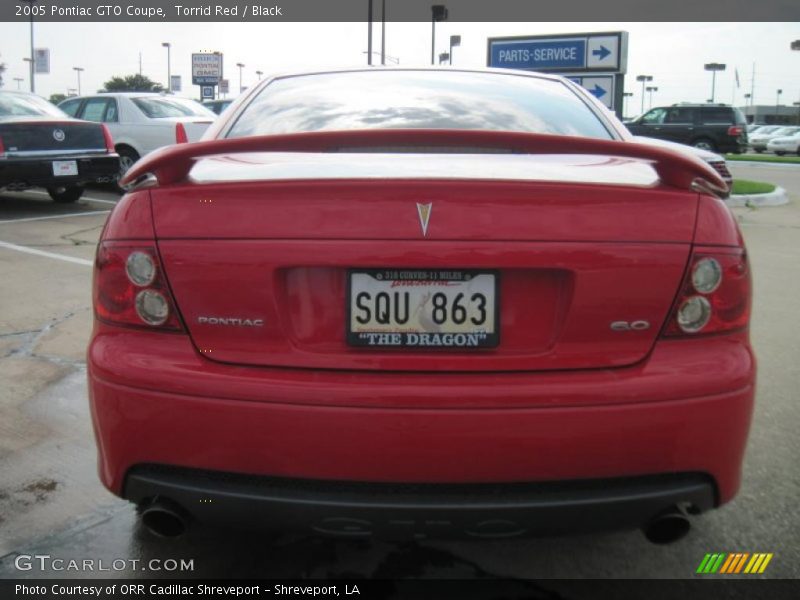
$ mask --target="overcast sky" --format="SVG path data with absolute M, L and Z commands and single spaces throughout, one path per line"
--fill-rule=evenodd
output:
M 138 73 L 140 52 L 143 74 L 162 83 L 167 83 L 167 56 L 160 42 L 172 43 L 172 73 L 182 75 L 185 96 L 197 97 L 200 89 L 190 85 L 192 52 L 220 50 L 225 55 L 225 74 L 234 89 L 238 87 L 237 62 L 244 62 L 243 85 L 254 83 L 257 69 L 267 73 L 324 67 L 365 65 L 366 23 L 48 23 L 35 24 L 36 47 L 48 47 L 51 52 L 51 74 L 36 76 L 37 93 L 45 96 L 77 87 L 75 66 L 84 67 L 80 83 L 84 94 L 98 90 L 113 75 Z M 717 75 L 716 102 L 743 104 L 743 93 L 749 93 L 755 63 L 755 103 L 775 105 L 777 89 L 783 88 L 782 105 L 800 101 L 800 52 L 790 50 L 790 42 L 800 38 L 800 23 L 467 23 L 445 22 L 437 24 L 437 54 L 446 50 L 450 34 L 462 35 L 462 46 L 454 50 L 454 66 L 481 67 L 486 65 L 487 37 L 620 30 L 629 32 L 628 74 L 625 90 L 634 92 L 627 113 L 639 113 L 642 86 L 634 81 L 636 74 L 652 74 L 659 91 L 653 96 L 653 104 L 666 104 L 683 101 L 704 101 L 711 96 L 711 74 L 702 70 L 705 62 L 727 63 L 728 70 Z M 386 52 L 405 66 L 427 65 L 430 61 L 430 23 L 390 23 L 386 24 Z M 2 22 L 0 26 L 0 62 L 6 63 L 5 88 L 16 89 L 15 77 L 25 77 L 22 89 L 29 88 L 27 66 L 22 57 L 29 56 L 29 24 Z M 380 23 L 374 24 L 374 50 L 380 51 Z M 735 88 L 735 69 L 739 71 L 740 87 Z

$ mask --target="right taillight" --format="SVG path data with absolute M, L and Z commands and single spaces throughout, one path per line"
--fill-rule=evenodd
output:
M 749 322 L 751 299 L 751 280 L 746 251 L 742 249 L 709 248 L 695 248 L 690 266 L 664 331 L 664 336 L 692 336 L 727 332 L 746 328 Z
M 183 329 L 161 265 L 155 247 L 146 245 L 136 247 L 126 243 L 101 242 L 96 255 L 93 292 L 95 314 L 99 320 L 113 324 L 179 331 Z
M 176 143 L 179 144 L 184 143 L 188 143 L 188 136 L 185 127 L 183 123 L 177 122 L 175 132 L 176 139 Z
M 744 129 L 742 126 L 730 126 L 728 129 L 728 135 L 731 136 L 739 136 L 743 133 Z

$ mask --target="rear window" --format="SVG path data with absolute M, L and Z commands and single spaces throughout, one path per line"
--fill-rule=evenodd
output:
M 701 122 L 707 124 L 731 124 L 735 122 L 739 122 L 736 118 L 733 110 L 731 108 L 723 107 L 718 108 L 709 108 L 701 110 Z M 744 123 L 744 116 L 740 121 Z
M 23 117 L 27 116 L 65 118 L 66 116 L 64 112 L 45 100 L 32 94 L 0 93 L 0 118 Z
M 195 116 L 208 117 L 214 117 L 213 113 L 195 101 L 180 98 L 155 96 L 153 97 L 139 97 L 131 99 L 135 105 L 149 118 L 193 117 Z
M 559 81 L 503 74 L 431 71 L 369 71 L 304 75 L 275 80 L 263 89 L 244 110 L 228 133 L 228 137 L 338 130 L 417 128 L 534 132 L 611 139 L 611 135 L 596 114 L 565 84 Z

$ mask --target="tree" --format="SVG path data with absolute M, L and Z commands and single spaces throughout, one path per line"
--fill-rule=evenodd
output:
M 58 93 L 53 93 L 49 98 L 50 103 L 56 105 L 66 99 L 68 97 L 64 94 Z
M 125 77 L 114 76 L 104 84 L 104 89 L 99 91 L 116 92 L 159 92 L 164 90 L 161 84 L 154 82 L 147 77 L 139 74 L 124 76 Z

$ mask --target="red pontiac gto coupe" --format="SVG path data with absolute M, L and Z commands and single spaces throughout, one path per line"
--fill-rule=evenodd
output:
M 89 385 L 102 481 L 111 491 L 140 505 L 144 524 L 161 535 L 178 535 L 191 519 L 348 535 L 500 537 L 639 527 L 655 542 L 672 541 L 689 531 L 688 517 L 728 502 L 737 492 L 754 399 L 755 362 L 748 335 L 752 283 L 746 252 L 735 218 L 719 197 L 727 191 L 718 174 L 699 159 L 632 141 L 624 126 L 583 89 L 562 78 L 531 73 L 484 70 L 373 69 L 287 75 L 262 81 L 228 109 L 200 142 L 163 148 L 140 161 L 124 177 L 130 190 L 111 214 L 97 250 L 94 283 L 95 328 L 88 351 Z

